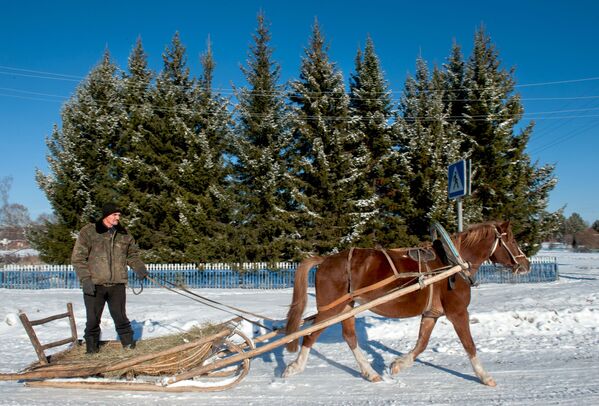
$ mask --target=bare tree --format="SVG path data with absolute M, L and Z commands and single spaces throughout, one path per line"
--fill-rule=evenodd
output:
M 24 227 L 30 224 L 31 221 L 28 209 L 22 204 L 9 203 L 9 194 L 13 179 L 10 177 L 4 177 L 0 179 L 0 226 L 17 227 Z

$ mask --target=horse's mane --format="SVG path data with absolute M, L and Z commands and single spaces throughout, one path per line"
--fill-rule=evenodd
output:
M 480 223 L 471 225 L 462 235 L 460 239 L 460 245 L 464 247 L 468 247 L 473 245 L 477 242 L 490 237 L 495 238 L 495 229 L 500 223 L 496 221 L 490 221 L 488 222 Z M 511 230 L 507 230 L 508 233 L 511 233 Z M 510 238 L 512 236 L 507 236 Z

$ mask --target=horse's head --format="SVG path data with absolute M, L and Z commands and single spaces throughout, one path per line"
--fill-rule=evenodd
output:
M 495 229 L 495 240 L 491 249 L 489 257 L 490 261 L 512 268 L 512 272 L 516 274 L 524 274 L 530 272 L 530 261 L 522 251 L 515 239 L 512 231 L 510 222 L 507 221 L 502 223 L 492 223 Z
M 522 274 L 529 272 L 530 268 L 530 262 L 523 252 L 522 252 L 514 238 L 509 220 L 506 222 L 491 222 L 474 225 L 464 232 L 460 234 L 459 240 L 460 248 L 460 253 L 465 260 L 470 262 L 479 264 L 487 260 L 511 268 L 513 273 Z

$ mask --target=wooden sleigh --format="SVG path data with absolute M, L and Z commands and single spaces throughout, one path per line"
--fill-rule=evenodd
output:
M 243 348 L 253 348 L 253 342 L 242 333 L 236 330 L 237 318 L 210 328 L 210 333 L 205 336 L 158 351 L 148 353 L 143 351 L 146 340 L 138 342 L 138 348 L 142 351 L 130 350 L 123 350 L 119 341 L 104 341 L 100 343 L 101 350 L 100 354 L 85 355 L 85 346 L 78 340 L 72 304 L 67 303 L 67 312 L 38 320 L 30 320 L 23 312 L 19 316 L 38 356 L 38 361 L 17 373 L 0 373 L 0 380 L 20 380 L 33 387 L 82 388 L 177 392 L 188 391 L 216 391 L 228 389 L 241 381 L 249 371 L 249 359 L 222 369 L 212 369 L 209 373 L 203 374 L 204 381 L 189 382 L 185 385 L 166 386 L 161 382 L 166 378 L 174 379 L 190 370 L 210 363 L 215 359 L 229 356 L 243 352 Z M 72 337 L 42 345 L 35 332 L 34 327 L 60 318 L 69 318 Z M 68 344 L 69 348 L 51 355 L 46 355 L 45 350 Z M 107 359 L 97 355 L 110 351 L 121 355 L 116 359 Z
M 0 374 L 0 380 L 20 380 L 33 387 L 75 388 L 173 392 L 196 391 L 202 392 L 226 390 L 238 384 L 249 372 L 251 358 L 273 350 L 297 339 L 340 322 L 388 301 L 421 289 L 447 278 L 465 269 L 467 265 L 460 264 L 400 289 L 393 290 L 375 299 L 318 323 L 310 325 L 311 317 L 304 319 L 304 329 L 288 335 L 282 330 L 275 330 L 252 340 L 236 329 L 239 318 L 223 323 L 217 333 L 158 352 L 136 356 L 117 362 L 95 361 L 92 356 L 82 361 L 69 361 L 65 355 L 72 351 L 85 351 L 78 339 L 71 304 L 67 305 L 68 309 L 66 313 L 31 322 L 24 314 L 19 315 L 38 355 L 39 360 L 19 373 Z M 70 318 L 71 338 L 43 345 L 37 339 L 33 326 L 64 317 Z M 50 356 L 45 355 L 44 350 L 67 343 L 71 346 L 66 350 Z M 118 340 L 100 343 L 103 347 L 120 346 Z

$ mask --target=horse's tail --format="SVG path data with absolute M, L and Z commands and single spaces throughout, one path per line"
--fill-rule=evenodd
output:
M 307 300 L 308 276 L 310 271 L 314 266 L 322 263 L 325 257 L 315 256 L 303 260 L 298 267 L 295 273 L 294 287 L 291 305 L 287 315 L 286 334 L 290 334 L 298 330 L 302 321 L 302 317 L 306 306 Z M 296 352 L 298 349 L 298 339 L 288 343 L 286 347 L 289 352 Z

